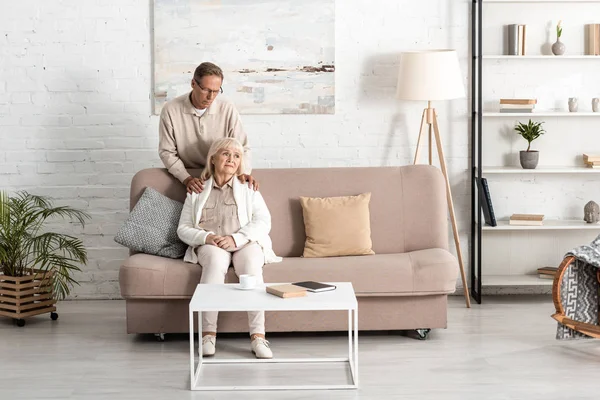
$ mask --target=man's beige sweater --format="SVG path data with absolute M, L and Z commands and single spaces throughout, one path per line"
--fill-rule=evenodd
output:
M 203 168 L 206 164 L 206 158 L 210 147 L 215 140 L 225 137 L 232 137 L 238 139 L 244 148 L 244 155 L 245 173 L 251 174 L 251 159 L 247 136 L 243 129 L 239 115 L 232 103 L 216 98 L 203 114 L 199 115 L 193 106 L 187 93 L 166 103 L 161 112 L 159 126 L 159 155 L 163 163 L 170 173 L 182 182 L 190 176 L 186 168 Z

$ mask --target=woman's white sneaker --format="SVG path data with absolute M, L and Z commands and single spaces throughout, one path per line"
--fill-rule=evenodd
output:
M 261 337 L 255 337 L 251 342 L 252 352 L 255 354 L 256 358 L 263 359 L 270 359 L 274 356 L 269 346 L 269 342 L 265 339 Z
M 216 348 L 215 350 L 216 342 L 216 336 L 210 335 L 206 335 L 202 337 L 202 355 L 205 356 L 212 356 L 215 354 Z

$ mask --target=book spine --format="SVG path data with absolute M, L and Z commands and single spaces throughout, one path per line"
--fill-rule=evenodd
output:
M 527 29 L 527 25 L 522 25 L 522 45 L 521 43 L 522 49 L 522 55 L 526 55 L 526 43 Z
M 489 191 L 489 189 L 486 178 L 479 178 L 479 185 L 480 199 L 485 221 L 487 224 L 493 227 L 497 226 L 497 222 L 495 216 Z
M 585 55 L 595 55 L 594 44 L 594 24 L 587 24 L 585 27 L 586 36 L 587 42 Z
M 525 109 L 533 109 L 535 108 L 535 104 L 517 104 L 505 103 L 501 103 L 500 106 L 500 108 L 506 108 Z
M 597 33 L 598 35 L 598 24 L 591 24 L 590 26 L 589 24 L 590 30 L 589 29 L 590 50 L 589 55 L 598 55 L 598 46 L 599 46 Z
M 489 207 L 490 214 L 490 218 L 492 223 L 492 226 L 497 226 L 497 224 L 493 207 L 490 193 L 488 185 L 487 180 L 486 178 L 482 178 L 482 182 L 484 187 L 484 191 Z
M 523 42 L 523 27 L 522 25 L 518 25 L 518 55 L 523 55 L 523 46 L 522 48 Z
M 509 108 L 501 108 L 499 111 L 502 113 L 533 113 L 533 110 L 531 109 L 527 109 Z
M 600 24 L 594 24 L 594 54 L 592 55 L 600 55 Z
M 507 26 L 507 55 L 518 55 L 518 24 L 511 24 Z
M 519 99 L 501 98 L 500 100 L 500 104 L 509 104 L 528 105 L 534 105 L 537 103 L 537 99 Z

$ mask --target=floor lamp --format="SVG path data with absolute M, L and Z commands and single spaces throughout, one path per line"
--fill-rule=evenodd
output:
M 436 111 L 432 106 L 432 101 L 456 99 L 465 97 L 465 93 L 457 53 L 453 50 L 431 50 L 402 53 L 397 88 L 397 97 L 402 100 L 427 101 L 427 107 L 423 111 L 415 155 L 414 164 L 418 164 L 421 147 L 428 135 L 429 164 L 432 165 L 432 152 L 433 138 L 435 141 L 441 169 L 445 179 L 447 199 L 456 249 L 467 307 L 470 307 L 470 299 L 459 238 L 451 192 L 438 124 Z

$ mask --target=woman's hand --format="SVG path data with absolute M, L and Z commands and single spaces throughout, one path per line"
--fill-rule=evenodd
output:
M 218 236 L 213 234 L 209 234 L 206 238 L 205 240 L 205 244 L 210 245 L 217 246 L 216 242 L 215 244 L 215 239 L 220 237 Z
M 199 193 L 203 191 L 203 187 L 204 182 L 198 178 L 190 176 L 183 182 L 186 186 L 188 194 L 189 193 L 193 193 L 191 192 Z
M 232 249 L 236 247 L 233 237 L 228 235 L 229 236 L 216 236 L 214 239 L 215 245 L 225 250 Z

